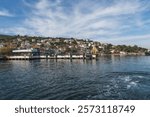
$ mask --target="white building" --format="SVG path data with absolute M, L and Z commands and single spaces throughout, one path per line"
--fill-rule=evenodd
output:
M 14 55 L 21 56 L 39 56 L 40 54 L 40 50 L 39 49 L 35 49 L 31 48 L 32 49 L 26 49 L 14 50 L 12 51 Z
M 4 47 L 3 44 L 0 44 L 0 48 Z

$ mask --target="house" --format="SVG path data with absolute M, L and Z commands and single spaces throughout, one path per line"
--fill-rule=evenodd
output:
M 121 56 L 122 55 L 126 55 L 127 53 L 128 52 L 120 51 Z
M 32 39 L 32 42 L 36 42 L 36 39 Z
M 91 51 L 92 54 L 97 54 L 98 51 L 96 47 L 94 45 Z
M 21 38 L 17 38 L 17 41 L 20 42 L 22 41 Z
M 116 53 L 115 49 L 112 49 L 111 52 L 112 54 Z
M 38 46 L 41 46 L 41 43 L 37 43 Z
M 0 48 L 4 47 L 3 44 L 0 44 Z

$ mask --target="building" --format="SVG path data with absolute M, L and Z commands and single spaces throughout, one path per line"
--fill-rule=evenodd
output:
M 126 55 L 127 53 L 128 52 L 120 51 L 121 56 L 122 55 Z
M 15 50 L 11 51 L 14 52 L 12 53 L 16 55 L 20 55 L 33 56 L 40 56 L 40 50 L 39 49 L 35 49 L 31 48 L 32 49 L 25 49 Z
M 0 44 L 0 48 L 4 47 L 3 44 Z
M 98 52 L 97 48 L 94 46 L 93 47 L 91 51 L 92 54 L 97 54 Z

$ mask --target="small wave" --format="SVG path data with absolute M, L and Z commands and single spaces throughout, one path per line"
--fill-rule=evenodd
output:
M 136 77 L 138 78 L 143 78 L 145 77 L 140 75 L 138 76 Z
M 139 78 L 141 78 L 150 77 L 150 72 L 134 71 L 136 72 L 132 71 L 130 72 L 112 72 L 109 74 L 114 75 L 120 77 L 120 78 L 125 77 Z
M 137 87 L 138 83 L 136 82 L 132 82 L 134 81 L 130 82 L 127 86 L 127 89 L 129 89 L 133 87 Z
M 133 86 L 137 86 L 137 82 L 131 82 L 130 84 Z
M 131 77 L 130 76 L 126 76 L 123 78 L 125 82 L 127 82 L 131 81 Z

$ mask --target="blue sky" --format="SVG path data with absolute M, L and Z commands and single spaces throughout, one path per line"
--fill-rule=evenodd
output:
M 15 34 L 26 35 L 44 36 L 59 37 L 70 37 L 90 39 L 97 40 L 101 42 L 105 42 L 115 44 L 139 45 L 140 46 L 150 48 L 150 0 L 0 0 L 0 34 L 10 34 L 17 35 Z

